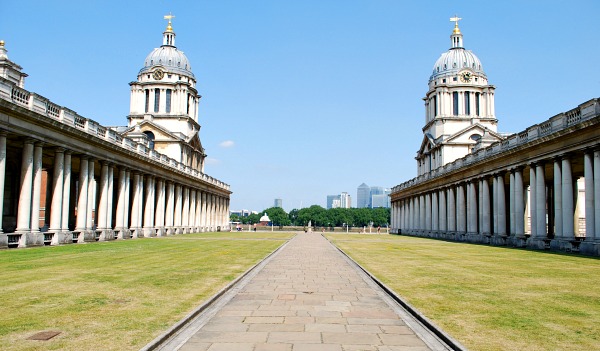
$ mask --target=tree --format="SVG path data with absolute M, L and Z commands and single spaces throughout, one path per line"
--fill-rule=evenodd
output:
M 255 214 L 253 213 L 246 217 L 247 219 L 246 223 L 244 224 L 254 224 L 259 223 L 260 219 L 261 216 L 259 214 Z
M 299 210 L 297 209 L 292 209 L 288 215 L 288 217 L 291 223 L 291 225 L 299 225 L 297 224 L 298 218 L 298 214 Z
M 231 214 L 230 217 L 230 221 L 233 222 L 239 222 L 241 221 L 239 216 L 236 214 Z
M 290 225 L 291 221 L 289 219 L 288 215 L 282 208 L 278 207 L 273 207 L 264 210 L 263 213 L 266 213 L 273 224 L 273 225 L 280 226 L 285 226 Z

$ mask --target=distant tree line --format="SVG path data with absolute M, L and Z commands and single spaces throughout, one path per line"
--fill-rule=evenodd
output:
M 390 208 L 339 208 L 325 209 L 319 205 L 314 205 L 307 208 L 298 209 L 294 209 L 287 213 L 282 208 L 274 207 L 266 209 L 257 214 L 251 214 L 242 218 L 235 214 L 230 215 L 230 220 L 234 222 L 240 222 L 243 224 L 254 224 L 259 222 L 260 218 L 266 213 L 275 226 L 307 226 L 310 221 L 313 226 L 326 227 L 341 227 L 345 225 L 352 227 L 359 227 L 368 226 L 372 223 L 373 226 L 387 226 L 390 222 Z

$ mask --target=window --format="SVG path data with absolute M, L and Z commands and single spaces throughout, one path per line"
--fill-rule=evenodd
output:
M 470 115 L 471 114 L 470 107 L 470 92 L 466 91 L 468 92 L 464 92 L 464 96 L 465 112 L 466 115 Z
M 458 104 L 459 100 L 458 96 L 458 92 L 453 92 L 453 114 L 454 116 L 458 116 L 459 109 L 458 108 Z
M 146 136 L 148 140 L 148 147 L 152 150 L 154 150 L 155 141 L 155 137 L 153 133 L 150 131 L 146 131 L 144 132 L 143 132 Z
M 437 115 L 437 96 L 433 96 L 432 102 L 433 106 L 433 116 L 436 117 Z
M 475 93 L 475 102 L 476 116 L 480 116 L 480 93 Z
M 149 109 L 149 91 L 147 88 L 145 91 L 145 112 L 147 113 Z
M 190 111 L 190 95 L 188 92 L 187 99 L 187 107 L 186 114 L 189 115 Z
M 446 83 L 446 79 L 443 79 L 442 82 L 445 83 Z
M 171 89 L 167 89 L 166 92 L 166 112 L 169 113 L 171 112 L 171 97 L 172 91 Z
M 155 114 L 157 112 L 159 112 L 160 96 L 160 89 L 156 87 L 155 92 L 154 110 Z

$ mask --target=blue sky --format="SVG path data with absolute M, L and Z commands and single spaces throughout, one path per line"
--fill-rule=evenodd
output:
M 198 81 L 197 88 L 203 97 L 200 104 L 201 139 L 208 155 L 206 173 L 232 185 L 231 209 L 261 210 L 272 206 L 274 198 L 282 198 L 285 210 L 313 204 L 325 206 L 326 195 L 348 191 L 356 202 L 356 188 L 363 182 L 373 186 L 391 187 L 416 176 L 415 154 L 421 142 L 424 119 L 423 100 L 434 62 L 450 47 L 451 17 L 458 14 L 465 47 L 479 56 L 490 83 L 496 85 L 496 111 L 500 132 L 517 132 L 600 95 L 599 47 L 598 42 L 600 1 L 453 1 L 335 0 L 92 1 L 1 1 L 0 39 L 5 39 L 9 57 L 29 74 L 25 87 L 104 125 L 125 125 L 129 107 L 129 82 L 135 80 L 147 54 L 160 45 L 166 22 L 162 17 L 172 11 L 177 47 L 186 53 Z

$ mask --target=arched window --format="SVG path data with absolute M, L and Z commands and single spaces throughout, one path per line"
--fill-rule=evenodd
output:
M 155 138 L 154 134 L 150 131 L 146 131 L 144 132 L 143 132 L 146 136 L 148 140 L 148 147 L 152 150 L 154 150 L 155 142 Z
M 480 116 L 480 93 L 475 93 L 475 108 L 476 116 Z
M 470 115 L 471 114 L 470 105 L 470 92 L 466 91 L 465 93 L 464 91 L 464 102 L 465 106 L 464 110 L 466 115 Z
M 145 91 L 145 112 L 146 114 L 149 110 L 149 91 L 147 88 Z

